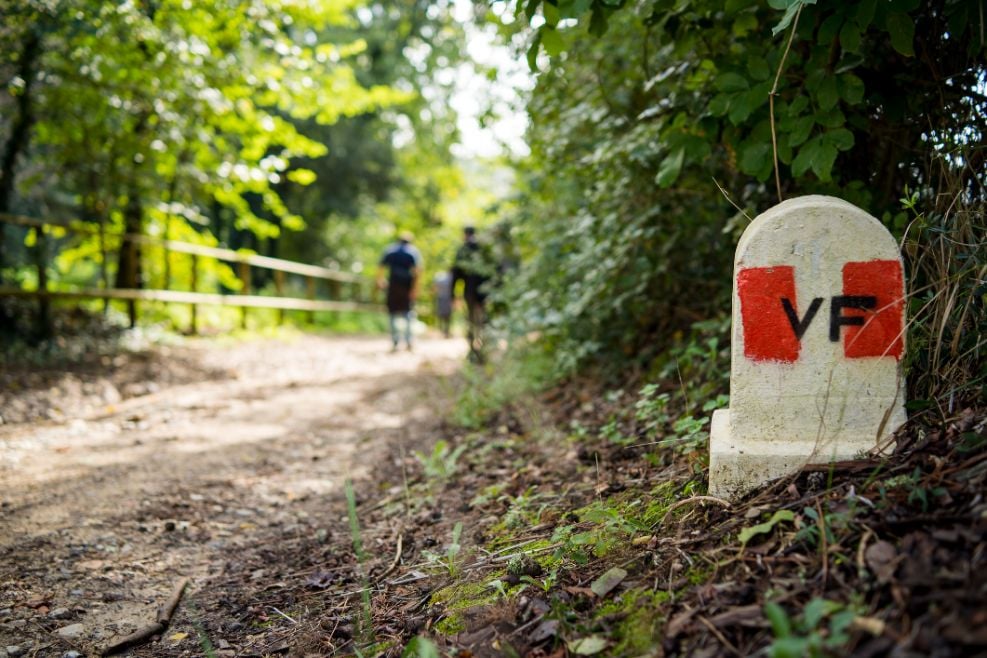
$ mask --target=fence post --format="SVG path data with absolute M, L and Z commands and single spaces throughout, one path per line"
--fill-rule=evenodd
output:
M 193 293 L 198 292 L 198 255 L 192 253 L 191 258 L 191 273 L 190 288 Z M 193 303 L 191 305 L 190 332 L 193 336 L 197 334 L 197 304 Z
M 108 252 L 106 244 L 105 218 L 101 216 L 99 220 L 98 238 L 99 242 L 100 258 L 100 277 L 103 290 L 107 290 L 111 288 L 108 267 Z M 103 312 L 105 316 L 108 313 L 110 308 L 110 299 L 108 297 L 103 299 Z
M 307 297 L 310 301 L 314 301 L 316 296 L 316 280 L 310 276 L 306 278 L 307 292 Z M 313 309 L 308 312 L 308 324 L 315 324 L 315 313 Z
M 239 264 L 239 272 L 242 285 L 241 290 L 241 295 L 251 295 L 250 266 L 248 262 L 242 259 Z M 241 328 L 245 330 L 247 329 L 247 306 L 241 306 Z
M 138 264 L 137 259 L 140 254 L 136 241 L 130 238 L 127 242 L 128 255 L 127 262 L 127 286 L 132 290 L 138 289 Z M 127 303 L 129 322 L 130 328 L 135 328 L 137 323 L 138 307 L 136 299 L 129 299 Z
M 274 270 L 274 279 L 277 297 L 284 297 L 284 272 L 281 270 Z M 285 309 L 279 307 L 278 312 L 278 324 L 279 326 L 283 324 L 285 316 Z
M 49 338 L 52 334 L 52 326 L 50 312 L 50 300 L 47 294 L 48 290 L 46 230 L 43 226 L 33 228 L 35 240 L 34 253 L 38 279 L 39 305 L 38 331 L 41 338 Z

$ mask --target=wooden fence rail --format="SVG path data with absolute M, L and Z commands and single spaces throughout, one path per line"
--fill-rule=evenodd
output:
M 24 227 L 34 231 L 33 261 L 37 270 L 38 288 L 34 290 L 12 287 L 0 287 L 0 297 L 36 298 L 39 303 L 39 322 L 50 331 L 49 308 L 51 299 L 94 299 L 127 301 L 131 327 L 137 322 L 138 302 L 147 301 L 191 305 L 190 332 L 197 333 L 197 308 L 200 304 L 242 308 L 241 325 L 246 328 L 248 308 L 267 308 L 279 310 L 279 322 L 283 322 L 285 310 L 307 311 L 311 322 L 316 311 L 345 311 L 382 312 L 384 307 L 373 302 L 373 284 L 367 278 L 318 266 L 263 256 L 253 253 L 152 237 L 138 234 L 110 233 L 85 225 L 75 225 L 0 213 L 0 222 Z M 99 236 L 103 257 L 100 266 L 101 287 L 80 287 L 69 290 L 52 290 L 47 251 L 47 238 L 51 229 L 60 229 L 71 233 Z M 199 291 L 199 262 L 202 257 L 238 265 L 236 271 L 241 283 L 240 292 L 233 294 Z M 138 246 L 157 247 L 164 250 L 165 272 L 165 289 L 146 289 L 140 287 L 137 274 L 143 253 Z M 105 242 L 106 238 L 119 238 L 122 249 L 127 249 L 125 281 L 131 282 L 129 287 L 109 287 Z M 172 290 L 169 253 L 187 254 L 190 258 L 189 290 Z M 276 296 L 252 295 L 251 267 L 272 270 Z M 305 281 L 306 298 L 284 296 L 286 274 L 301 276 Z M 318 299 L 318 281 L 327 281 L 330 295 L 337 299 Z

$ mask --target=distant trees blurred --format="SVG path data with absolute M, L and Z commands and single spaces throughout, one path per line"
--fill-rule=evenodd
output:
M 462 58 L 462 29 L 451 19 L 449 3 L 418 0 L 366 4 L 355 0 L 312 2 L 138 0 L 124 3 L 97 3 L 84 0 L 0 0 L 0 212 L 79 220 L 101 230 L 143 234 L 241 248 L 313 262 L 349 264 L 345 245 L 329 244 L 335 223 L 371 222 L 366 233 L 389 232 L 393 226 L 369 211 L 377 203 L 399 203 L 410 227 L 431 222 L 444 185 L 460 184 L 448 148 L 455 137 L 455 119 L 442 97 L 451 90 L 433 80 L 436 68 L 455 66 Z M 61 263 L 71 269 L 73 258 L 109 264 L 117 285 L 141 285 L 142 274 L 128 282 L 127 242 L 90 238 L 72 244 Z M 0 236 L 0 276 L 9 281 L 31 275 L 9 256 L 21 248 L 23 232 L 6 226 Z

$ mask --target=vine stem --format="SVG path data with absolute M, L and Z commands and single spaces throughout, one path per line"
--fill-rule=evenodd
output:
M 777 92 L 778 85 L 787 57 L 792 45 L 797 27 L 802 7 L 800 6 L 797 10 L 793 19 L 792 27 L 786 47 L 778 67 L 772 88 L 769 94 L 769 112 L 773 151 L 774 171 L 777 194 L 779 203 L 783 201 L 780 179 L 778 151 L 774 107 L 774 98 Z

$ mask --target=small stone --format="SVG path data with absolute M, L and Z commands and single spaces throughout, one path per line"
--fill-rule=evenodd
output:
M 61 658 L 82 658 L 82 654 L 73 650 L 71 650 L 64 653 Z
M 70 611 L 66 608 L 61 607 L 50 611 L 48 614 L 48 616 L 54 619 L 65 619 L 70 615 Z
M 80 623 L 76 623 L 60 628 L 55 631 L 55 634 L 64 639 L 77 639 L 84 633 L 84 626 Z
M 16 658 L 22 655 L 26 652 L 25 648 L 18 645 L 9 645 L 5 647 L 6 655 L 10 658 Z

